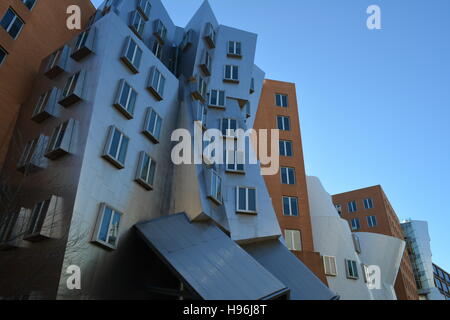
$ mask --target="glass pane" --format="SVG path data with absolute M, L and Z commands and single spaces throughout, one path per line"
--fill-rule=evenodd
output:
M 298 199 L 296 198 L 291 198 L 291 205 L 292 215 L 294 216 L 298 216 Z
M 291 168 L 287 171 L 289 171 L 289 183 L 291 184 L 295 184 L 295 170 Z
M 225 106 L 225 91 L 219 91 L 219 105 L 221 106 Z
M 105 242 L 107 241 L 107 239 L 109 228 L 110 223 L 112 215 L 112 211 L 110 208 L 106 207 L 104 210 L 104 214 L 103 215 L 99 232 L 98 239 Z
M 286 215 L 290 215 L 290 202 L 288 197 L 283 197 L 283 214 Z
M 157 118 L 157 117 L 156 113 L 152 110 L 150 110 L 149 123 L 148 121 L 147 131 L 154 135 L 155 131 L 156 124 Z
M 66 129 L 67 131 L 68 122 L 67 122 L 63 124 L 60 132 L 57 139 L 56 144 L 55 143 L 54 149 L 57 149 L 61 147 L 62 142 L 65 135 Z
M 112 245 L 114 245 L 116 244 L 119 233 L 119 229 L 121 216 L 120 214 L 114 211 L 114 213 L 112 221 L 108 239 L 108 243 Z
M 130 40 L 128 48 L 126 55 L 127 59 L 133 63 L 134 61 L 135 52 L 137 47 L 136 43 L 134 41 Z
M 277 116 L 277 122 L 278 128 L 279 130 L 283 130 L 283 118 L 279 116 L 278 118 Z
M 137 98 L 137 92 L 135 90 L 131 89 L 131 95 L 128 107 L 127 106 L 128 113 L 129 111 L 132 115 L 134 112 L 135 106 Z
M 216 90 L 211 90 L 210 104 L 213 105 L 218 105 L 218 99 L 217 94 L 218 96 L 218 91 Z
M 109 150 L 108 154 L 114 158 L 116 158 L 118 151 L 120 139 L 122 134 L 116 129 L 114 129 L 111 145 Z
M 241 44 L 242 43 L 238 42 L 236 44 L 236 53 L 237 55 L 241 55 Z
M 143 158 L 141 170 L 140 177 L 143 180 L 147 182 L 149 169 L 150 165 L 150 159 L 148 155 L 147 154 L 143 154 Z
M 129 85 L 125 82 L 124 81 L 122 88 L 120 99 L 120 105 L 125 108 L 127 108 L 127 105 L 129 93 L 131 89 Z
M 285 117 L 284 120 L 284 130 L 289 131 L 290 129 L 290 122 L 288 117 Z
M 254 189 L 248 189 L 248 193 L 249 201 L 248 199 L 249 205 L 249 211 L 256 211 L 256 190 Z
M 120 149 L 120 151 L 118 159 L 123 165 L 125 162 L 126 155 L 129 142 L 129 140 L 128 138 L 124 136 L 122 142 Z
M 161 75 L 159 85 L 158 92 L 162 98 L 164 92 L 165 84 L 165 78 L 162 76 Z
M 286 155 L 288 156 L 292 156 L 293 152 L 292 154 L 292 142 L 286 142 Z
M 239 188 L 238 191 L 238 209 L 241 210 L 245 211 L 247 210 L 246 205 L 246 189 L 244 188 Z
M 156 169 L 156 164 L 152 159 L 151 164 L 150 171 L 148 181 L 149 184 L 153 186 L 154 182 L 155 173 Z
M 283 141 L 280 141 L 279 144 L 280 154 L 281 156 L 285 156 L 286 155 L 285 144 Z
M 287 170 L 286 168 L 282 168 L 281 170 L 282 182 L 283 184 L 287 184 L 288 182 Z
M 154 137 L 159 140 L 160 136 L 161 129 L 162 123 L 162 119 L 158 116 L 156 116 L 156 126 L 155 130 Z
M 7 29 L 16 15 L 15 14 L 11 9 L 8 9 L 0 23 L 3 28 L 6 29 Z
M 225 78 L 227 79 L 231 79 L 231 66 L 227 65 L 225 68 Z

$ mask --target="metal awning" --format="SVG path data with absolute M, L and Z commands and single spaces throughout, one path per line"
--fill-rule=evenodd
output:
M 215 225 L 211 222 L 199 222 L 191 223 L 185 214 L 175 214 L 136 225 L 138 232 L 146 242 L 173 271 L 201 298 L 207 300 L 254 300 L 275 298 L 289 293 L 288 287 L 262 266 Z
M 338 299 L 339 297 L 331 290 L 308 268 L 295 256 L 288 250 L 285 245 L 278 240 L 270 240 L 251 244 L 242 246 L 250 255 L 282 282 L 290 288 L 290 299 L 295 300 L 323 300 Z

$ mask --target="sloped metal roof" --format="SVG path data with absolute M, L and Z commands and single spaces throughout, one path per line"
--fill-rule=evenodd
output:
M 177 274 L 188 283 L 195 292 L 202 298 L 206 300 L 255 300 L 264 299 L 288 292 L 288 288 L 272 274 L 262 266 L 215 225 L 211 222 L 199 222 L 191 223 L 185 214 L 176 214 L 136 225 L 138 232 L 152 249 L 156 251 L 159 256 L 168 263 Z
M 325 300 L 338 299 L 339 297 L 331 290 L 308 268 L 295 256 L 291 253 L 285 245 L 278 240 L 270 240 L 241 246 L 262 265 L 281 281 L 290 288 L 290 300 Z

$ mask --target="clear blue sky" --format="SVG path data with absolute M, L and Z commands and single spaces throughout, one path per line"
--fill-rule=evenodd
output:
M 410 218 L 428 221 L 434 261 L 450 273 L 450 208 L 447 204 L 450 194 L 450 0 L 444 0 L 271 0 L 209 0 L 220 23 L 259 34 L 256 62 L 267 74 L 267 78 L 295 82 L 297 86 L 305 158 L 307 174 L 320 177 L 326 189 L 332 194 L 378 184 L 382 185 L 400 219 Z M 176 25 L 184 26 L 203 0 L 162 0 Z M 370 31 L 366 28 L 367 6 L 378 4 L 382 11 L 382 30 Z

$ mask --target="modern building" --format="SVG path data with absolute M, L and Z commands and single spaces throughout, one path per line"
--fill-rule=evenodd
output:
M 1 175 L 8 178 L 6 191 L 12 200 L 2 218 L 0 242 L 6 251 L 0 252 L 0 296 L 69 299 L 101 299 L 108 298 L 147 299 L 152 298 L 213 299 L 337 299 L 336 295 L 286 247 L 258 162 L 248 161 L 257 157 L 247 138 L 245 152 L 238 148 L 239 136 L 233 129 L 252 129 L 263 86 L 264 72 L 254 64 L 257 35 L 219 24 L 206 0 L 184 29 L 176 26 L 159 0 L 109 1 L 103 3 L 89 27 L 42 62 L 35 86 L 20 111 L 16 131 L 24 132 L 25 145 L 11 145 Z M 68 285 L 76 269 L 81 272 L 81 287 Z
M 426 221 L 408 220 L 404 220 L 401 224 L 405 238 L 407 252 L 411 261 L 419 297 L 420 300 L 441 300 L 444 298 L 436 287 L 434 282 L 432 256 L 430 242 L 430 238 L 428 230 L 428 224 Z
M 366 232 L 383 234 L 404 240 L 403 232 L 398 218 L 381 186 L 375 186 L 333 195 L 333 202 L 337 210 L 343 219 L 347 220 L 351 228 L 352 232 Z M 395 285 L 395 292 L 399 300 L 418 300 L 417 288 L 413 270 L 407 251 L 405 251 L 402 260 L 400 268 Z
M 446 300 L 450 300 L 450 274 L 435 264 L 433 262 L 433 268 L 434 282 L 436 286 L 439 290 L 442 295 L 445 299 Z
M 78 5 L 81 10 L 81 27 L 86 26 L 91 16 L 95 13 L 95 9 L 89 0 L 1 0 L 0 5 L 0 131 L 0 169 L 1 169 L 9 146 L 15 124 L 21 105 L 27 101 L 42 59 L 78 34 L 81 30 L 70 30 L 66 27 L 67 13 L 67 8 L 72 5 Z
M 258 130 L 268 130 L 279 129 L 279 135 L 280 169 L 277 175 L 265 175 L 264 179 L 268 190 L 282 231 L 287 244 L 291 251 L 309 267 L 323 282 L 327 285 L 323 263 L 320 254 L 314 251 L 314 247 L 307 187 L 301 135 L 295 83 L 291 83 L 265 79 L 264 81 L 254 128 Z

